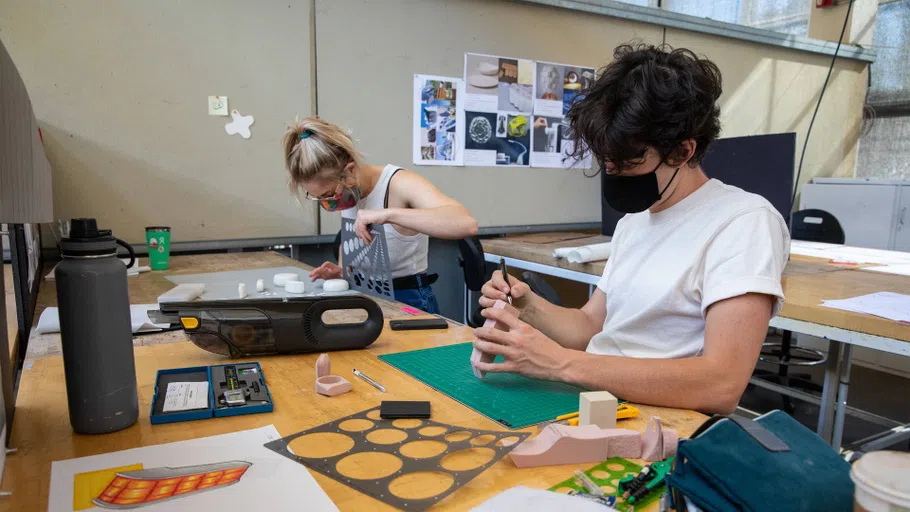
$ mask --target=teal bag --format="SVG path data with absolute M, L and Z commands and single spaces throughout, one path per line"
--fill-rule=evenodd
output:
M 816 434 L 782 411 L 776 410 L 753 420 L 715 416 L 699 428 L 690 439 L 680 442 L 674 471 L 666 478 L 676 511 L 686 512 L 686 500 L 703 511 L 831 511 L 852 511 L 854 485 L 849 475 L 851 466 Z

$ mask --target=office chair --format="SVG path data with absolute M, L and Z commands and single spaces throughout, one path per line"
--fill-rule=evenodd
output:
M 822 392 L 822 386 L 812 382 L 808 374 L 789 374 L 790 367 L 806 367 L 824 364 L 828 358 L 822 352 L 792 345 L 792 331 L 783 330 L 781 343 L 764 343 L 759 357 L 760 361 L 779 367 L 776 373 L 757 369 L 755 375 L 780 385 L 797 388 L 818 393 Z M 838 220 L 829 212 L 816 209 L 807 209 L 792 213 L 791 219 L 791 239 L 836 244 L 844 244 L 845 234 Z M 788 413 L 794 411 L 789 397 L 783 396 L 784 408 Z
M 838 220 L 829 212 L 817 209 L 807 209 L 794 212 L 791 217 L 791 238 L 795 240 L 840 244 L 845 244 L 845 234 Z
M 480 313 L 481 309 L 476 301 L 472 301 L 470 292 L 479 292 L 489 279 L 489 274 L 487 273 L 485 257 L 481 242 L 476 236 L 457 241 L 460 253 L 459 264 L 463 269 L 465 281 L 464 323 L 475 328 L 481 326 L 486 320 Z M 555 304 L 560 305 L 561 303 L 559 296 L 549 284 L 539 276 L 532 272 L 524 272 L 521 279 L 527 283 L 534 293 Z

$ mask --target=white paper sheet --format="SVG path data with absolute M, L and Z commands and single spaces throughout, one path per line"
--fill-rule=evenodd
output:
M 208 381 L 200 382 L 170 382 L 167 387 L 165 397 L 163 412 L 170 412 L 191 410 L 208 408 Z
M 462 166 L 464 147 L 464 81 L 459 78 L 414 74 L 413 119 L 413 161 L 415 165 L 433 165 Z
M 139 510 L 146 512 L 217 510 L 266 510 L 273 512 L 306 510 L 320 512 L 338 510 L 304 466 L 264 448 L 263 444 L 281 437 L 273 425 L 261 428 L 222 435 L 146 447 L 56 462 L 52 463 L 48 512 L 74 511 L 74 499 L 92 495 L 84 485 L 91 483 L 103 490 L 113 477 L 103 470 L 141 464 L 143 470 L 158 468 L 174 468 L 223 462 L 235 462 L 251 464 L 241 478 L 231 485 L 217 486 L 204 492 L 189 492 L 176 498 L 142 506 Z M 77 479 L 75 475 L 96 471 L 94 479 L 83 475 Z M 75 493 L 77 482 L 82 485 L 79 493 Z M 98 507 L 87 510 L 104 510 Z
M 910 264 L 897 264 L 895 265 L 887 265 L 879 267 L 865 267 L 860 270 L 867 271 L 876 272 L 897 275 L 910 276 Z
M 503 492 L 472 509 L 472 512 L 490 512 L 511 511 L 534 512 L 548 512 L 562 510 L 577 512 L 616 512 L 614 508 L 604 506 L 584 498 L 569 496 L 561 493 L 544 490 L 530 488 L 523 486 L 517 486 Z
M 860 247 L 812 242 L 793 240 L 791 244 L 791 254 L 801 255 L 826 259 L 837 262 L 863 264 L 874 264 L 889 265 L 910 264 L 910 253 Z
M 891 292 L 880 292 L 846 299 L 830 300 L 824 300 L 822 305 L 831 308 L 878 316 L 899 322 L 910 323 L 910 296 Z
M 131 323 L 132 333 L 157 331 L 169 327 L 169 324 L 154 324 L 147 314 L 149 310 L 158 310 L 158 304 L 141 304 L 139 305 L 130 305 Z M 44 334 L 60 332 L 59 311 L 57 307 L 48 307 L 43 311 L 35 328 L 36 334 Z

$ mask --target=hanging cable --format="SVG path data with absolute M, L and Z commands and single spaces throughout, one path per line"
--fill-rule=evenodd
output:
M 847 9 L 842 29 L 823 85 L 809 125 L 801 154 L 797 172 L 794 181 L 793 189 L 790 206 L 791 213 L 792 212 L 799 185 L 799 180 L 810 135 L 823 97 L 834 67 L 850 17 L 852 6 L 855 0 L 850 0 Z

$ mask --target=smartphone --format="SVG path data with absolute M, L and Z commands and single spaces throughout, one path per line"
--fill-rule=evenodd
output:
M 437 329 L 448 329 L 448 323 L 446 320 L 439 318 L 428 318 L 426 319 L 415 319 L 393 320 L 390 321 L 390 326 L 392 330 L 414 330 Z

